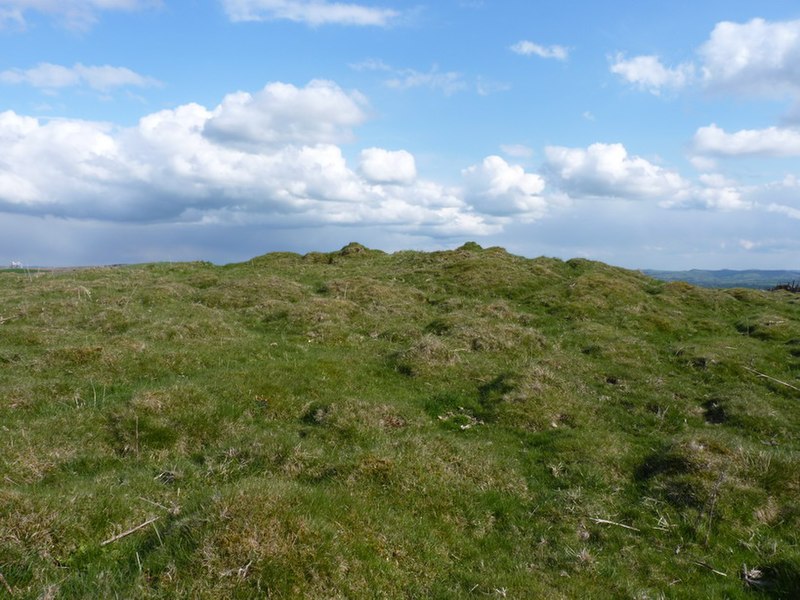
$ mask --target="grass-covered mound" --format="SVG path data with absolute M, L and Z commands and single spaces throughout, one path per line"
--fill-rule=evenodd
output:
M 0 593 L 20 598 L 297 598 L 422 597 L 605 598 L 797 598 L 800 578 L 800 296 L 782 292 L 703 290 L 584 260 L 526 259 L 470 244 L 451 252 L 386 254 L 353 244 L 333 254 L 270 254 L 236 265 L 164 264 L 46 273 L 1 273 L 0 278 Z

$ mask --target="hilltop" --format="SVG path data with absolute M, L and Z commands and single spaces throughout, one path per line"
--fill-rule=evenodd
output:
M 585 260 L 528 259 L 469 243 L 454 251 L 385 253 L 354 244 L 331 253 L 272 253 L 226 267 L 203 263 L 155 264 L 44 273 L 0 272 L 0 457 L 0 588 L 21 598 L 477 597 L 550 598 L 793 598 L 800 586 L 800 296 L 785 292 L 703 289 Z

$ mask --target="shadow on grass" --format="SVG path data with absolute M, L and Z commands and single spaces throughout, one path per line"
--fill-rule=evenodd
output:
M 769 564 L 758 569 L 743 573 L 744 582 L 748 589 L 760 596 L 773 599 L 790 600 L 800 598 L 800 566 L 796 562 L 781 560 Z

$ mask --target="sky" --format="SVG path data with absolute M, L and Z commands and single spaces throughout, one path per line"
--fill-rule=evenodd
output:
M 273 251 L 332 251 L 352 241 L 387 251 L 449 249 L 471 240 L 524 256 L 583 257 L 633 269 L 800 269 L 800 4 L 783 0 L 631 1 L 551 0 L 0 0 L 0 263 L 60 266 L 195 260 L 230 263 Z

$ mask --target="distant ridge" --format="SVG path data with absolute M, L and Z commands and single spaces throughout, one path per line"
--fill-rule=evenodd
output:
M 683 281 L 697 286 L 713 288 L 740 288 L 769 289 L 781 284 L 791 283 L 793 281 L 800 281 L 800 271 L 782 270 L 704 270 L 694 269 L 686 271 L 674 271 L 652 270 L 641 270 L 645 275 L 664 281 Z

